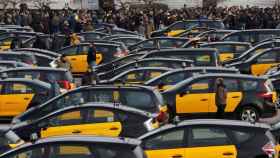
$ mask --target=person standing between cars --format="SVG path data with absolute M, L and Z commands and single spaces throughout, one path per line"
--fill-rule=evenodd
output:
M 58 82 L 57 82 L 55 77 L 51 74 L 50 73 L 47 77 L 48 84 L 49 83 L 51 84 L 51 88 L 49 96 L 48 96 L 50 99 L 56 96 L 60 95 L 60 86 Z
M 93 77 L 94 78 L 95 76 L 95 81 L 97 81 L 98 80 L 95 73 L 95 68 L 97 64 L 96 61 L 96 57 L 97 51 L 94 43 L 91 43 L 89 47 L 87 57 L 87 61 L 89 68 L 89 69 L 91 73 L 91 77 Z
M 224 114 L 227 102 L 227 91 L 226 87 L 224 83 L 224 80 L 222 78 L 218 78 L 215 83 L 215 102 L 217 107 L 217 111 L 216 116 L 218 118 L 223 118 L 224 116 Z
M 71 67 L 70 63 L 66 60 L 66 55 L 65 54 L 61 55 L 61 56 L 58 61 L 57 64 L 59 68 L 63 68 L 68 70 L 71 71 Z

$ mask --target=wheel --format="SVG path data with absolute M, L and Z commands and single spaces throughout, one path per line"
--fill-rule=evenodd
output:
M 239 119 L 243 121 L 251 122 L 255 122 L 258 121 L 260 115 L 259 114 L 258 110 L 254 107 L 250 106 L 245 106 L 247 107 L 242 108 L 239 114 Z

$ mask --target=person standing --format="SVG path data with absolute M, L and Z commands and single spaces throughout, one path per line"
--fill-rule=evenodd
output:
M 97 51 L 94 43 L 91 43 L 89 47 L 87 57 L 87 62 L 89 67 L 89 71 L 90 69 L 92 80 L 94 77 L 96 82 L 98 81 L 97 76 L 95 73 L 95 68 L 97 64 L 96 61 L 96 57 Z
M 223 118 L 224 116 L 224 114 L 227 102 L 227 91 L 226 87 L 224 83 L 224 80 L 222 78 L 218 78 L 215 83 L 215 102 L 217 107 L 217 111 L 216 116 L 218 118 Z

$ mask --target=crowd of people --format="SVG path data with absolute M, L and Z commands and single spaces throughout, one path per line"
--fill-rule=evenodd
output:
M 180 9 L 171 10 L 169 9 L 147 8 L 122 8 L 118 10 L 103 11 L 75 10 L 69 9 L 57 10 L 53 10 L 47 7 L 45 9 L 37 10 L 24 9 L 14 10 L 4 10 L 0 11 L 0 22 L 4 24 L 13 24 L 25 26 L 30 26 L 37 32 L 42 32 L 48 34 L 58 33 L 69 34 L 69 32 L 91 31 L 98 27 L 98 23 L 105 22 L 115 24 L 119 27 L 132 31 L 137 31 L 142 34 L 147 34 L 152 31 L 169 25 L 178 20 L 195 19 L 222 19 L 228 29 L 247 29 L 276 28 L 280 21 L 280 7 L 276 6 L 272 8 L 242 7 L 218 7 L 198 8 L 189 8 L 185 5 Z

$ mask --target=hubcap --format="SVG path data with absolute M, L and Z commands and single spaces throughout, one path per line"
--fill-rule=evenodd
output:
M 251 109 L 244 109 L 242 112 L 241 116 L 241 120 L 249 122 L 256 122 L 257 120 L 257 112 L 256 114 L 255 110 Z

